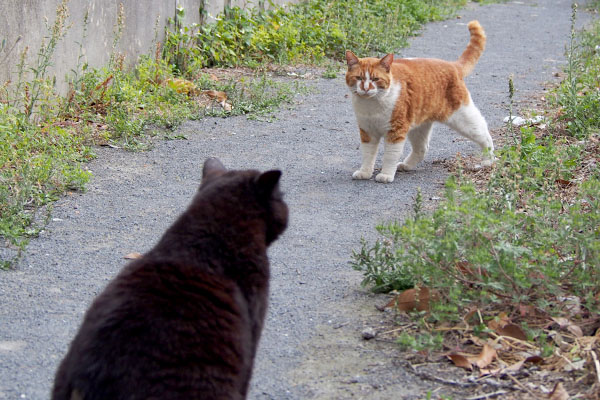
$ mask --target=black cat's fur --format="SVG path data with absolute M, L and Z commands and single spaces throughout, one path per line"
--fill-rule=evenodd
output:
M 245 399 L 268 301 L 269 264 L 266 249 L 287 227 L 288 210 L 278 186 L 281 171 L 227 171 L 219 161 L 213 158 L 204 163 L 202 183 L 190 206 L 165 233 L 155 247 L 141 258 L 128 264 L 94 301 L 85 316 L 82 324 L 56 374 L 52 400 L 96 400 Z

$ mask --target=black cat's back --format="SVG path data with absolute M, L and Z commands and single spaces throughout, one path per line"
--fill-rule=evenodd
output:
M 167 231 L 157 245 L 140 259 L 129 264 L 121 272 L 92 303 L 79 330 L 57 372 L 52 399 L 76 399 L 245 399 L 267 305 L 269 270 L 266 248 L 287 226 L 287 208 L 278 189 L 279 171 L 271 171 L 261 174 L 256 171 L 226 171 L 218 161 L 210 158 L 205 164 L 202 184 L 191 205 Z

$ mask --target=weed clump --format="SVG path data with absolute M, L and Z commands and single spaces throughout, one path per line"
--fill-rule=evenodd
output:
M 466 2 L 462 0 L 450 0 L 434 2 L 425 2 L 421 0 L 371 0 L 356 2 L 341 0 L 326 1 L 320 0 L 309 0 L 282 7 L 276 7 L 266 10 L 260 8 L 247 10 L 236 7 L 226 9 L 224 13 L 215 17 L 213 23 L 184 26 L 185 11 L 180 7 L 166 32 L 164 58 L 182 75 L 188 75 L 200 67 L 227 66 L 255 66 L 267 63 L 320 63 L 330 58 L 339 59 L 345 49 L 352 49 L 358 54 L 369 55 L 392 52 L 406 46 L 408 37 L 415 34 L 424 23 L 446 17 Z

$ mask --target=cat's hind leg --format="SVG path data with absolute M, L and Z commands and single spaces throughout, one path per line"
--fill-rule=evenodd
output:
M 360 148 L 362 156 L 362 164 L 359 170 L 356 170 L 353 174 L 351 178 L 361 180 L 370 179 L 374 170 L 374 166 L 377 154 L 380 138 L 371 138 L 366 132 L 361 129 L 360 131 L 361 141 Z
M 462 106 L 444 122 L 448 126 L 456 131 L 461 135 L 471 140 L 480 146 L 483 153 L 483 157 L 482 166 L 488 166 L 493 165 L 494 157 L 493 153 L 494 149 L 493 141 L 489 133 L 486 121 L 469 96 L 469 104 Z
M 374 179 L 378 182 L 385 183 L 389 183 L 393 182 L 394 178 L 397 168 L 398 163 L 403 153 L 404 143 L 405 145 L 405 139 L 401 140 L 395 143 L 386 139 L 384 145 L 384 150 L 382 170 Z
M 401 162 L 397 166 L 397 171 L 409 171 L 414 169 L 418 163 L 422 161 L 429 148 L 429 141 L 433 123 L 431 122 L 427 122 L 411 129 L 408 133 L 408 138 L 411 144 L 412 149 L 410 154 Z

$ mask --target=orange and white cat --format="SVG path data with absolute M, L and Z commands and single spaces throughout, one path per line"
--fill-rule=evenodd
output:
M 394 59 L 393 53 L 381 58 L 359 58 L 350 51 L 346 51 L 347 66 L 346 82 L 352 93 L 352 102 L 360 131 L 362 160 L 361 168 L 353 173 L 353 179 L 370 179 L 373 173 L 379 143 L 384 137 L 384 150 L 382 170 L 374 179 L 379 182 L 388 183 L 393 182 L 396 171 L 412 170 L 424 158 L 429 146 L 429 140 L 433 122 L 442 122 L 481 147 L 484 157 L 482 165 L 487 166 L 493 164 L 493 143 L 484 118 L 473 102 L 463 79 L 472 71 L 485 47 L 486 37 L 483 29 L 477 21 L 471 21 L 468 25 L 470 33 L 470 42 L 460 58 L 454 62 L 427 58 L 405 59 Z M 399 163 L 407 136 L 412 146 L 411 154 Z

